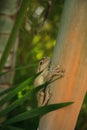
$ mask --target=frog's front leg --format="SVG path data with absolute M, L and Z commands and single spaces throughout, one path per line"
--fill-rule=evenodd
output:
M 46 81 L 52 81 L 54 78 L 55 77 L 58 79 L 63 77 L 64 75 L 65 70 L 58 65 L 56 66 L 50 67 L 49 73 L 48 74 L 46 78 Z

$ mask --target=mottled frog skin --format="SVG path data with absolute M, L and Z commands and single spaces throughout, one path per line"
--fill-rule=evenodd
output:
M 52 67 L 50 63 L 51 63 L 50 57 L 43 57 L 39 63 L 38 70 L 37 68 L 37 73 L 40 72 L 42 73 L 37 77 L 36 78 L 34 82 L 34 86 L 36 87 L 40 85 L 45 83 L 47 81 L 52 81 L 54 78 L 55 77 L 59 79 L 60 78 L 64 76 L 64 69 L 62 68 L 58 65 L 59 66 L 54 66 Z M 49 101 L 52 94 L 50 91 L 50 85 L 47 86 L 47 87 L 40 90 L 37 95 L 38 106 L 43 106 L 48 104 L 48 100 Z

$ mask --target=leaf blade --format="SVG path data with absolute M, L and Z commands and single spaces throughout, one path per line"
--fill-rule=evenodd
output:
M 40 116 L 47 113 L 52 111 L 55 110 L 62 108 L 69 105 L 73 104 L 73 102 L 67 102 L 65 103 L 53 104 L 46 106 L 37 108 L 28 112 L 25 112 L 18 115 L 4 122 L 5 126 L 6 125 L 18 122 L 31 118 L 38 116 Z

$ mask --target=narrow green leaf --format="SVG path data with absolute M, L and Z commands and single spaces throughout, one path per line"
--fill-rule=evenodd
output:
M 23 0 L 18 14 L 14 25 L 11 33 L 7 43 L 5 49 L 1 58 L 0 65 L 0 73 L 2 69 L 9 54 L 9 50 L 10 51 L 12 47 L 15 42 L 15 41 L 18 31 L 20 28 L 23 21 L 23 19 L 24 17 L 30 2 L 32 1 L 30 0 Z
M 16 85 L 11 88 L 9 88 L 1 92 L 0 91 L 0 96 L 1 96 L 8 93 L 8 92 L 12 90 L 12 92 L 14 88 L 15 90 L 17 86 L 18 88 L 19 86 L 20 88 L 20 92 L 23 88 L 20 87 L 21 85 L 23 83 L 25 82 L 26 81 L 22 82 L 22 83 L 17 85 Z M 29 77 L 30 81 L 29 83 L 31 83 L 36 77 L 42 73 L 43 72 L 40 72 L 38 73 L 30 78 Z M 24 85 L 24 87 L 25 87 L 25 86 Z M 13 92 L 13 93 L 14 93 L 15 92 Z M 12 97 L 13 97 L 13 96 L 12 95 Z M 2 100 L 3 100 L 3 99 L 2 98 Z M 6 101 L 7 103 L 7 100 Z
M 17 127 L 8 127 L 9 130 L 24 130 L 24 129 Z
M 9 126 L 8 129 L 11 130 L 24 130 L 24 129 L 17 127 Z
M 12 71 L 15 71 L 25 69 L 33 67 L 37 65 L 38 64 L 32 64 L 34 65 L 29 65 L 18 67 L 16 67 L 5 72 L 0 73 L 0 76 L 2 76 Z
M 8 126 L 4 128 L 6 129 L 4 130 L 23 130 L 25 129 L 13 126 Z
M 23 90 L 23 88 L 25 88 L 28 84 L 32 82 L 34 78 L 34 76 L 30 77 L 32 78 L 29 78 L 23 82 L 17 87 L 11 91 L 10 90 L 9 94 L 6 94 L 8 95 L 4 97 L 0 102 L 0 106 L 12 99 L 18 92 Z
M 0 130 L 23 130 L 25 129 L 13 126 L 8 126 L 2 125 L 4 126 L 1 126 Z
M 48 105 L 49 106 L 40 107 L 30 111 L 22 113 L 8 120 L 3 123 L 5 125 L 11 124 L 17 122 L 18 122 L 31 118 L 38 116 L 42 116 L 42 115 L 52 111 L 55 110 L 59 109 L 72 104 L 74 102 L 65 102 L 67 103 L 63 103 Z
M 21 91 L 28 85 L 32 82 L 33 82 L 36 77 L 42 73 L 43 72 L 40 72 L 38 73 L 30 78 L 29 78 L 17 86 L 17 84 L 15 88 L 14 86 L 11 90 L 13 90 L 7 94 L 8 95 L 4 97 L 0 102 L 0 106 L 12 99 L 19 91 Z M 1 96 L 4 92 L 5 93 L 9 91 L 9 88 L 6 92 L 6 90 L 0 93 Z M 36 90 L 33 91 L 36 91 L 41 90 L 37 87 Z M 46 82 L 44 85 L 39 85 L 42 86 L 42 87 L 47 84 Z
M 29 99 L 29 96 L 32 96 L 32 94 L 35 94 L 36 92 L 39 91 L 39 90 L 44 87 L 44 84 L 32 89 L 31 89 L 31 91 L 29 91 L 22 98 L 15 100 L 13 103 L 7 106 L 7 108 L 6 108 L 0 112 L 0 117 L 1 117 L 5 115 L 24 102 L 23 102 L 26 101 L 27 99 Z M 46 83 L 45 83 L 46 84 Z

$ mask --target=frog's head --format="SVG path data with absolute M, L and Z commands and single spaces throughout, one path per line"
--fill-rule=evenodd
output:
M 44 57 L 40 60 L 38 70 L 39 68 L 39 72 L 45 69 L 46 68 L 48 68 L 50 64 L 50 57 Z

